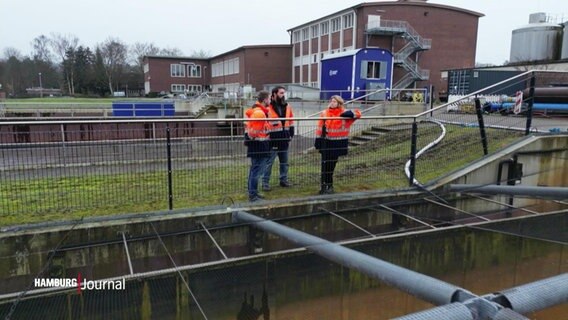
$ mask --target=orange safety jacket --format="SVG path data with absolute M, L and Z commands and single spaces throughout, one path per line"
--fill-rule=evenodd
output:
M 247 121 L 245 129 L 247 134 L 250 139 L 255 140 L 261 141 L 269 139 L 268 130 L 268 121 Z M 257 102 L 252 108 L 248 109 L 245 113 L 245 117 L 252 119 L 266 119 L 265 107 L 261 104 Z
M 286 120 L 283 125 L 281 120 L 268 120 L 268 132 L 275 132 L 285 130 L 289 130 L 290 127 L 294 125 L 294 120 Z M 280 117 L 271 104 L 268 108 L 268 118 L 275 119 Z M 287 104 L 284 118 L 289 119 L 294 117 L 291 106 Z
M 316 137 L 325 139 L 334 140 L 347 139 L 349 134 L 350 127 L 356 119 L 361 117 L 361 112 L 358 109 L 352 110 L 356 118 L 350 119 L 332 119 L 326 120 L 322 119 L 318 120 L 316 131 Z M 341 106 L 337 108 L 329 108 L 321 112 L 321 118 L 332 117 L 340 117 L 341 114 L 347 110 Z M 325 124 L 325 136 L 322 135 L 324 131 L 323 128 Z

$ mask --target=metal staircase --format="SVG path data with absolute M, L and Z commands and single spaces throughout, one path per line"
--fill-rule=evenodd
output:
M 394 53 L 394 64 L 402 67 L 408 73 L 392 86 L 394 94 L 401 91 L 395 89 L 404 89 L 411 85 L 416 81 L 429 80 L 429 70 L 421 69 L 418 65 L 410 56 L 419 51 L 429 50 L 431 47 L 431 39 L 425 39 L 417 33 L 415 29 L 406 21 L 387 20 L 382 20 L 367 25 L 366 32 L 367 36 L 378 35 L 384 35 L 397 36 L 407 41 L 406 45 L 398 51 Z

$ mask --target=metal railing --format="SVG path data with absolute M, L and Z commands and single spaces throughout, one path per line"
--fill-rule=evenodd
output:
M 374 23 L 370 23 L 366 25 L 366 30 L 369 31 L 376 29 L 383 30 L 391 32 L 396 32 L 407 33 L 411 39 L 417 43 L 420 47 L 427 48 L 431 48 L 431 39 L 424 39 L 409 23 L 405 21 L 393 20 L 381 20 L 380 22 Z
M 178 118 L 150 119 L 116 119 L 89 120 L 7 121 L 0 122 L 0 213 L 4 220 L 0 224 L 40 221 L 48 216 L 63 219 L 80 215 L 95 215 L 168 209 L 219 204 L 229 197 L 235 201 L 246 201 L 246 183 L 249 165 L 243 140 L 243 119 L 188 119 Z M 427 105 L 385 102 L 362 108 L 357 101 L 349 101 L 348 108 L 356 107 L 368 112 L 351 126 L 351 139 L 360 137 L 366 142 L 349 148 L 349 154 L 341 158 L 335 173 L 336 192 L 377 189 L 394 190 L 407 188 L 409 184 L 425 184 L 447 173 L 448 168 L 458 168 L 500 148 L 531 132 L 546 131 L 546 119 L 533 119 L 529 108 L 525 115 L 505 116 L 494 110 L 482 110 L 480 105 L 449 111 L 447 103 L 427 110 Z M 317 117 L 295 117 L 296 135 L 290 144 L 289 159 L 289 178 L 297 187 L 267 194 L 269 199 L 317 194 L 320 181 L 320 154 L 313 149 Z M 504 83 L 529 82 L 535 72 L 526 72 L 517 76 L 464 97 L 495 94 L 494 88 Z M 433 150 L 421 151 L 440 136 L 444 130 L 445 136 Z M 270 184 L 278 190 L 277 172 L 273 172 Z M 410 176 L 405 175 L 405 165 L 410 158 L 412 162 L 409 168 Z M 524 100 L 530 104 L 531 96 Z

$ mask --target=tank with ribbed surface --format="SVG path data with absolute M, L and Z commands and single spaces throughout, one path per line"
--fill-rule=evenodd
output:
M 543 61 L 552 61 L 560 59 L 560 53 L 562 49 L 562 41 L 563 25 L 546 22 L 546 15 L 543 13 L 530 14 L 529 24 L 518 28 L 512 31 L 511 49 L 510 56 L 510 62 Z

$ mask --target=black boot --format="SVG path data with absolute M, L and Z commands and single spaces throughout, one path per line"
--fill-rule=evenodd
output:
M 324 194 L 334 194 L 333 185 L 327 184 L 322 184 L 321 188 L 319 192 L 319 194 L 323 195 Z

